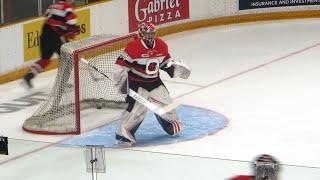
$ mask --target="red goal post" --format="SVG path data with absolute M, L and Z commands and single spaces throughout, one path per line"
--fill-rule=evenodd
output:
M 112 78 L 113 67 L 116 59 L 120 54 L 128 42 L 137 38 L 137 34 L 133 33 L 128 35 L 115 37 L 108 35 L 98 35 L 64 44 L 61 48 L 59 66 L 54 85 L 47 99 L 43 102 L 32 116 L 25 120 L 23 127 L 24 130 L 32 133 L 43 134 L 80 134 L 81 130 L 81 110 L 93 108 L 125 108 L 124 95 L 117 94 L 113 86 L 112 81 L 104 77 L 86 65 L 80 62 L 81 57 L 87 60 L 92 64 L 97 67 Z

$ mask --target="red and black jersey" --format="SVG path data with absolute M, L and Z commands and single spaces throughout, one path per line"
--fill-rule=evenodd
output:
M 60 1 L 56 3 L 49 6 L 45 13 L 46 19 L 46 24 L 47 24 L 56 32 L 60 35 L 63 35 L 71 31 L 75 28 L 77 21 L 77 17 L 75 13 L 74 14 L 74 9 L 71 3 L 69 3 L 62 1 Z
M 255 180 L 255 176 L 240 175 L 238 176 L 236 176 L 228 180 Z
M 133 41 L 128 43 L 122 54 L 117 58 L 116 64 L 126 67 L 130 69 L 129 73 L 129 80 L 139 82 L 155 82 L 159 77 L 159 70 L 161 69 L 169 62 L 170 56 L 168 52 L 168 47 L 166 43 L 160 38 L 156 37 L 152 48 L 147 47 L 142 39 L 137 39 Z

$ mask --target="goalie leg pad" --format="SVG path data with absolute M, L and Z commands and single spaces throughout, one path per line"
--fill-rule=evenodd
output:
M 141 122 L 137 124 L 134 128 L 129 131 L 124 128 L 120 128 L 118 132 L 116 132 L 116 144 L 123 145 L 128 145 L 130 146 L 136 142 L 135 137 L 134 135 L 136 131 L 142 122 L 141 120 Z
M 155 115 L 159 123 L 164 130 L 166 132 L 170 135 L 175 135 L 182 131 L 184 127 L 183 123 L 182 123 L 177 114 L 175 110 L 172 110 L 160 116 L 156 114 Z M 173 103 L 173 99 L 170 96 L 168 91 L 164 85 L 162 85 L 152 91 L 151 92 L 149 99 L 154 103 L 161 107 L 167 106 L 169 104 Z
M 175 117 L 174 116 L 176 117 L 172 119 L 164 119 L 168 117 L 169 116 L 160 116 L 156 114 L 155 115 L 159 123 L 163 129 L 166 133 L 173 136 L 176 135 L 184 129 L 184 125 L 183 124 L 179 119 L 175 112 L 168 112 L 171 113 L 171 117 Z
M 147 108 L 143 105 L 137 102 L 133 102 L 133 107 L 129 112 L 128 110 L 124 111 L 121 117 L 120 127 L 116 133 L 116 139 L 118 136 L 118 141 L 119 139 L 119 138 L 123 137 L 132 142 L 133 143 L 135 143 L 136 142 L 134 134 L 142 122 L 147 112 Z M 147 91 L 142 88 L 139 88 L 137 92 L 143 96 L 145 96 L 149 93 Z
M 164 85 L 160 85 L 160 86 L 151 91 L 149 98 L 150 101 L 157 105 L 161 107 L 163 107 L 169 104 L 173 103 L 173 99 L 171 98 L 169 93 L 167 89 Z

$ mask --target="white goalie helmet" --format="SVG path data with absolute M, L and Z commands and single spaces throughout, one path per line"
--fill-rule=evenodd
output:
M 278 161 L 273 157 L 270 155 L 266 154 L 262 154 L 257 157 L 254 162 L 255 180 L 276 180 L 278 179 L 279 165 Z
M 141 23 L 139 26 L 138 32 L 140 37 L 141 37 L 141 38 L 150 49 L 153 45 L 156 34 L 156 26 L 152 23 Z

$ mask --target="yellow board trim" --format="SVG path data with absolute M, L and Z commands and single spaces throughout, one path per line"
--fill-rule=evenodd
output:
M 185 31 L 197 29 L 211 26 L 215 26 L 240 23 L 260 21 L 273 20 L 287 19 L 310 18 L 316 18 L 320 17 L 320 10 L 311 10 L 309 11 L 300 11 L 282 12 L 268 13 L 250 14 L 234 16 L 221 17 L 217 18 L 208 19 L 200 20 L 174 25 L 168 27 L 162 28 L 157 32 L 159 36 L 165 36 L 167 35 Z M 0 84 L 4 83 L 21 78 L 27 72 L 28 68 L 22 68 L 0 76 Z M 58 61 L 54 60 L 49 66 L 46 70 L 50 70 L 54 69 L 58 67 Z

